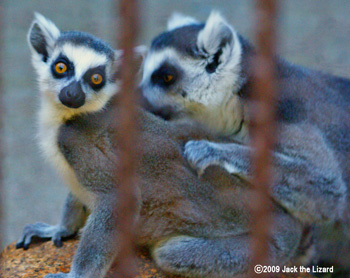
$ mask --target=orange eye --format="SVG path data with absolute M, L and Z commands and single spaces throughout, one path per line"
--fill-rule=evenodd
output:
M 55 66 L 55 70 L 58 74 L 62 74 L 66 72 L 67 70 L 67 66 L 66 64 L 62 62 L 58 62 Z
M 168 83 L 172 81 L 174 78 L 174 76 L 170 74 L 166 74 L 168 75 L 164 75 L 163 78 L 164 82 Z
M 93 74 L 91 77 L 91 81 L 94 85 L 98 85 L 102 83 L 103 79 L 103 77 L 99 74 Z

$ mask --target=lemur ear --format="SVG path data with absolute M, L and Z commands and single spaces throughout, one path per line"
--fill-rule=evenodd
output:
M 134 48 L 135 57 L 136 56 L 142 57 L 143 60 L 147 55 L 149 50 L 150 49 L 146 46 L 144 45 L 140 45 Z
M 135 68 L 141 70 L 141 66 L 145 57 L 146 56 L 148 51 L 148 47 L 143 45 L 139 45 L 141 46 L 134 47 L 134 64 Z M 122 68 L 121 67 L 124 54 L 123 50 L 115 50 L 114 53 L 114 60 L 113 69 L 114 67 L 113 78 L 114 80 L 119 79 L 121 76 L 121 72 Z
M 134 48 L 135 58 L 135 66 L 139 69 L 138 73 L 141 73 L 142 71 L 143 66 L 142 66 L 148 53 L 149 49 L 147 46 L 143 45 L 140 45 Z
M 48 58 L 51 55 L 57 40 L 60 35 L 60 31 L 53 22 L 47 19 L 39 13 L 35 13 L 35 18 L 29 30 L 28 37 L 28 42 L 33 53 L 34 54 L 39 56 L 43 62 L 46 62 Z
M 169 19 L 167 25 L 167 30 L 170 31 L 175 29 L 181 27 L 189 25 L 199 23 L 193 18 L 176 12 L 172 14 L 172 15 Z
M 122 58 L 124 53 L 123 50 L 114 50 L 114 60 L 118 62 L 120 62 L 120 61 Z
M 198 49 L 201 50 L 210 55 L 215 55 L 223 47 L 228 44 L 232 44 L 234 39 L 234 31 L 230 25 L 229 25 L 219 12 L 214 11 L 210 15 L 205 24 L 204 28 L 200 32 L 198 36 L 197 43 Z

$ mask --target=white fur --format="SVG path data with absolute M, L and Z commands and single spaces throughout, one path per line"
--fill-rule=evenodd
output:
M 149 49 L 148 48 L 146 45 L 140 45 L 135 47 L 134 48 L 134 53 L 137 55 L 142 56 L 140 57 L 145 58 L 147 54 Z
M 47 45 L 48 47 L 48 51 L 49 55 L 50 55 L 54 48 L 55 43 L 59 36 L 60 36 L 60 32 L 56 25 L 51 21 L 39 13 L 35 13 L 35 19 L 32 24 L 29 32 L 27 37 L 32 54 L 37 56 L 41 59 L 42 58 L 33 48 L 30 42 L 30 40 L 29 36 L 34 26 L 34 25 L 38 25 L 40 28 L 46 40 Z
M 174 49 L 170 48 L 167 48 L 161 51 L 153 52 L 149 53 L 145 59 L 144 65 L 143 72 L 142 82 L 147 82 L 150 78 L 152 74 L 164 61 L 169 60 L 178 59 L 180 58 Z
M 41 30 L 45 33 L 43 34 L 50 36 L 52 39 L 57 40 L 57 39 L 60 35 L 60 32 L 57 26 L 50 20 L 44 17 L 44 16 L 37 12 L 35 12 L 35 21 L 33 22 L 36 22 L 45 30 Z
M 241 64 L 242 48 L 237 34 L 232 27 L 228 25 L 224 18 L 218 12 L 213 12 L 209 17 L 204 28 L 198 35 L 197 41 L 199 48 L 204 48 L 207 53 L 202 53 L 207 59 L 194 59 L 177 52 L 175 48 L 169 47 L 155 51 L 150 51 L 147 56 L 144 63 L 144 70 L 142 82 L 143 93 L 150 103 L 161 109 L 164 107 L 172 107 L 176 111 L 183 111 L 217 131 L 226 135 L 230 135 L 235 134 L 244 115 L 244 110 L 238 100 L 238 96 L 235 94 L 241 87 L 242 82 L 240 74 L 241 72 Z M 180 83 L 170 92 L 166 92 L 158 86 L 153 86 L 151 82 L 151 74 L 165 61 L 180 68 L 183 74 Z M 210 74 L 205 71 L 205 66 L 212 61 L 213 57 L 221 43 L 223 34 L 227 35 L 228 30 L 232 32 L 232 40 L 223 47 L 219 65 L 214 73 Z M 243 140 L 247 137 L 247 130 L 244 124 L 241 132 L 236 135 L 236 139 Z M 181 96 L 181 90 L 187 93 L 186 97 Z
M 82 76 L 88 69 L 102 65 L 107 63 L 107 57 L 104 55 L 92 50 L 92 49 L 82 46 L 78 46 L 67 43 L 62 46 L 62 49 L 57 49 L 53 55 L 54 57 L 56 52 L 61 52 L 69 58 L 69 60 L 73 62 L 74 66 L 75 73 L 75 77 L 78 81 Z
M 221 42 L 222 28 L 228 28 L 234 33 L 235 33 L 233 29 L 226 21 L 219 12 L 213 11 L 210 15 L 206 22 L 204 29 L 200 31 L 198 36 L 197 43 L 199 49 L 204 49 L 211 54 L 215 54 L 218 50 L 219 46 Z
M 37 72 L 39 87 L 42 94 L 42 98 L 45 98 L 51 109 L 55 110 L 55 116 L 59 118 L 62 122 L 76 115 L 89 112 L 95 112 L 101 110 L 109 99 L 119 90 L 119 84 L 109 83 L 104 87 L 102 91 L 97 94 L 86 94 L 86 103 L 81 107 L 77 109 L 72 109 L 63 105 L 58 98 L 59 91 L 62 89 L 62 80 L 57 81 L 52 77 L 50 67 L 51 60 L 55 59 L 58 54 L 62 52 L 64 54 L 74 63 L 75 69 L 75 79 L 80 80 L 82 76 L 89 68 L 98 66 L 107 63 L 107 58 L 101 54 L 95 53 L 85 47 L 78 47 L 74 48 L 71 44 L 66 44 L 60 49 L 56 49 L 53 54 L 53 59 L 51 59 L 46 63 L 37 60 L 35 56 L 33 56 L 33 65 Z M 73 80 L 69 80 L 63 85 L 67 85 Z
M 39 112 L 39 134 L 38 132 L 39 145 L 44 155 L 60 173 L 74 195 L 83 203 L 91 208 L 93 205 L 95 197 L 92 193 L 85 190 L 78 181 L 73 170 L 69 165 L 58 148 L 57 142 L 59 127 L 68 119 L 79 114 L 98 111 L 102 109 L 113 94 L 117 92 L 120 84 L 108 84 L 103 88 L 103 92 L 99 92 L 98 94 L 91 94 L 87 95 L 86 103 L 81 107 L 77 109 L 72 109 L 65 106 L 58 100 L 58 95 L 55 89 L 54 81 L 52 79 L 49 68 L 42 67 L 37 71 L 42 73 L 39 77 L 39 85 L 41 93 L 41 106 Z M 88 59 L 85 63 L 83 62 L 79 64 L 79 73 L 86 65 L 99 65 Z M 75 59 L 77 59 L 79 55 L 75 55 Z
M 111 95 L 117 91 L 118 86 L 111 84 L 104 90 L 108 93 L 94 94 L 92 95 L 92 99 L 80 108 L 76 109 L 71 109 L 59 103 L 50 91 L 42 91 L 41 104 L 38 117 L 39 123 L 39 130 L 38 135 L 39 145 L 44 155 L 53 165 L 55 169 L 57 169 L 72 192 L 80 201 L 90 208 L 94 205 L 95 195 L 83 188 L 78 181 L 73 170 L 67 162 L 58 147 L 57 142 L 58 134 L 60 126 L 64 123 L 64 121 L 74 116 L 74 115 L 101 110 L 109 99 Z M 41 84 L 41 87 L 46 87 Z
M 175 29 L 181 27 L 189 25 L 198 23 L 198 21 L 191 17 L 183 15 L 183 14 L 175 12 L 172 15 L 168 21 L 167 26 L 167 30 L 170 31 Z
M 92 207 L 94 203 L 95 197 L 92 193 L 83 188 L 76 178 L 74 171 L 68 163 L 59 149 L 57 143 L 58 132 L 62 122 L 54 109 L 50 109 L 50 104 L 42 98 L 41 107 L 39 114 L 39 130 L 38 135 L 39 145 L 45 157 L 54 167 L 61 175 L 64 181 L 69 187 L 72 193 L 84 204 L 90 208 Z
M 32 61 L 38 77 L 39 88 L 41 93 L 41 104 L 38 115 L 39 130 L 38 135 L 39 145 L 44 155 L 60 173 L 74 195 L 84 204 L 91 208 L 93 206 L 95 198 L 94 194 L 88 191 L 79 183 L 73 170 L 67 162 L 60 150 L 57 143 L 59 128 L 64 122 L 75 115 L 90 112 L 94 112 L 103 109 L 108 101 L 119 89 L 119 83 L 112 83 L 108 82 L 102 90 L 97 94 L 92 92 L 86 94 L 86 103 L 81 107 L 77 109 L 72 109 L 63 105 L 58 98 L 59 93 L 62 88 L 72 81 L 57 80 L 52 77 L 50 66 L 52 62 L 61 53 L 68 57 L 73 62 L 75 71 L 75 79 L 80 80 L 85 72 L 89 69 L 101 65 L 107 64 L 107 57 L 88 48 L 83 46 L 77 46 L 67 43 L 58 48 L 55 43 L 60 34 L 60 32 L 54 24 L 40 14 L 36 14 L 36 17 L 29 32 L 32 32 L 34 24 L 38 24 L 47 42 L 51 48 L 47 62 L 43 61 L 41 55 L 38 54 L 29 42 L 32 52 Z M 116 52 L 116 60 L 122 53 Z M 85 92 L 93 90 L 85 86 Z M 107 71 L 110 70 L 108 66 Z

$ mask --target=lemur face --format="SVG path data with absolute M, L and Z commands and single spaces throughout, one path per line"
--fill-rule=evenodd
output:
M 240 88 L 240 70 L 241 46 L 237 34 L 218 13 L 213 12 L 204 25 L 193 19 L 176 14 L 168 21 L 168 31 L 160 35 L 153 40 L 151 47 L 144 61 L 143 74 L 141 85 L 142 93 L 148 104 L 148 108 L 166 118 L 182 114 L 201 114 L 203 110 L 209 111 L 217 109 L 225 103 Z
M 33 64 L 38 74 L 39 84 L 42 93 L 58 108 L 67 109 L 85 112 L 96 111 L 103 107 L 112 95 L 116 92 L 118 85 L 114 76 L 115 63 L 118 63 L 119 53 L 114 51 L 108 44 L 86 33 L 71 31 L 73 32 L 60 32 L 54 24 L 41 15 L 36 14 L 36 18 L 31 27 L 28 36 L 29 44 L 32 51 Z

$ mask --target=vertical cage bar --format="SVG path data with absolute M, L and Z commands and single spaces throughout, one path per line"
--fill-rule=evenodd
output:
M 253 100 L 250 108 L 251 116 L 251 143 L 254 151 L 252 157 L 254 174 L 253 183 L 255 189 L 251 204 L 252 222 L 252 265 L 248 270 L 252 272 L 249 277 L 267 277 L 262 274 L 256 274 L 254 271 L 254 265 L 268 265 L 268 249 L 269 231 L 272 224 L 272 220 L 270 216 L 269 188 L 272 178 L 270 165 L 272 161 L 271 153 L 274 143 L 275 127 L 274 123 L 275 119 L 275 104 L 276 94 L 275 71 L 274 58 L 276 38 L 275 33 L 277 6 L 277 0 L 256 0 L 256 32 L 257 54 L 255 58 L 252 62 L 253 77 Z M 271 276 L 271 274 L 266 275 Z
M 3 78 L 2 56 L 3 50 L 2 52 L 3 46 L 3 17 L 4 13 L 3 9 L 4 9 L 3 3 L 0 3 L 0 253 L 4 243 L 3 240 L 4 227 L 3 222 L 3 212 L 4 190 L 4 183 L 3 166 L 4 144 L 3 135 L 4 137 L 3 130 L 4 109 L 3 102 L 3 82 L 2 84 Z
M 114 272 L 114 277 L 120 277 L 124 278 L 133 277 L 137 275 L 134 248 L 134 237 L 135 233 L 133 225 L 135 218 L 135 213 L 137 204 L 136 199 L 135 175 L 136 155 L 136 151 L 137 123 L 136 106 L 135 83 L 137 72 L 135 68 L 133 56 L 135 43 L 138 31 L 138 13 L 136 0 L 119 0 L 119 13 L 121 17 L 121 42 L 120 46 L 123 51 L 123 55 L 121 73 L 122 86 L 119 95 L 118 103 L 115 103 L 115 107 L 118 111 L 116 120 L 117 124 L 117 135 L 115 139 L 118 147 L 118 170 L 116 170 L 116 178 L 119 182 L 116 186 L 118 193 L 118 201 L 116 206 L 118 217 L 117 221 L 118 233 L 118 246 L 119 252 L 117 267 Z

